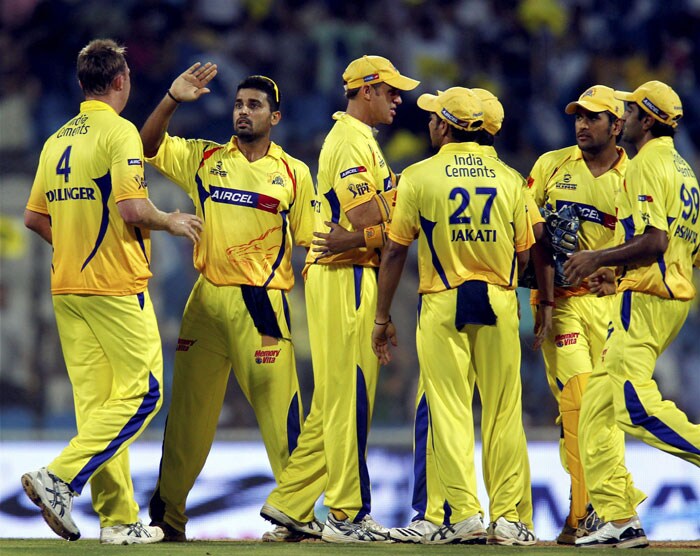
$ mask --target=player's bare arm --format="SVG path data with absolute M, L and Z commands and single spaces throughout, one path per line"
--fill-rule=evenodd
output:
M 543 233 L 542 241 L 538 241 L 532 246 L 531 251 L 538 287 L 539 299 L 545 303 L 538 304 L 535 316 L 535 325 L 534 329 L 535 337 L 532 348 L 536 350 L 540 348 L 545 339 L 549 337 L 552 329 L 552 318 L 554 295 L 554 268 L 551 249 L 545 236 L 548 235 Z
M 140 131 L 146 157 L 152 157 L 156 155 L 172 117 L 179 103 L 184 102 L 191 102 L 210 92 L 206 85 L 217 75 L 217 65 L 207 62 L 206 64 L 196 63 L 189 68 L 175 79 L 161 101 L 148 118 Z
M 398 345 L 395 325 L 391 322 L 390 311 L 391 303 L 398 286 L 409 248 L 390 239 L 384 249 L 379 273 L 378 294 L 377 306 L 375 316 L 375 324 L 372 334 L 372 349 L 382 365 L 388 364 L 392 358 L 389 343 L 394 346 Z
M 618 246 L 606 249 L 594 251 L 587 250 L 574 253 L 564 265 L 564 271 L 567 278 L 573 285 L 579 285 L 583 279 L 589 276 L 602 267 L 607 267 L 633 265 L 647 265 L 652 263 L 667 250 L 669 238 L 666 232 L 648 225 L 643 234 L 635 236 L 628 241 Z
M 127 224 L 147 228 L 153 230 L 166 230 L 172 235 L 186 237 L 194 243 L 198 242 L 203 228 L 202 220 L 196 215 L 176 211 L 172 213 L 168 213 L 158 210 L 149 199 L 140 198 L 138 199 L 129 199 L 118 202 L 117 206 L 121 216 Z
M 52 232 L 50 222 L 50 217 L 47 215 L 35 212 L 25 208 L 24 217 L 24 223 L 26 227 L 36 233 L 49 244 L 52 244 Z

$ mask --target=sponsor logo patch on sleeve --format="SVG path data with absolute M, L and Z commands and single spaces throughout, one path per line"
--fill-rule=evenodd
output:
M 354 167 L 347 169 L 340 173 L 340 178 L 344 178 L 351 175 L 358 173 L 366 172 L 368 170 L 363 166 L 357 166 L 359 167 Z
M 131 166 L 142 166 L 142 160 L 139 158 L 131 158 L 126 162 Z
M 645 202 L 653 202 L 653 197 L 650 195 L 640 194 L 642 195 L 638 195 L 638 201 Z

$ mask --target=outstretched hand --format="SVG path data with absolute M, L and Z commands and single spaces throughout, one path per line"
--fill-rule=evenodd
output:
M 568 260 L 564 263 L 563 268 L 566 278 L 574 287 L 580 285 L 582 281 L 593 273 L 601 266 L 598 261 L 599 251 L 585 250 L 570 255 Z
M 313 246 L 313 252 L 317 258 L 321 258 L 346 251 L 350 249 L 364 246 L 364 235 L 362 231 L 356 231 L 352 232 L 347 230 L 338 224 L 327 221 L 323 223 L 331 229 L 327 233 L 321 232 L 313 232 L 315 238 L 312 242 Z
M 197 100 L 199 97 L 210 92 L 206 85 L 217 75 L 217 65 L 209 62 L 203 65 L 197 62 L 176 78 L 171 85 L 169 92 L 178 102 L 189 102 Z

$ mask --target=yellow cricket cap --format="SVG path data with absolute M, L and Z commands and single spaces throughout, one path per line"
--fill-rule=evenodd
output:
M 424 94 L 419 97 L 417 103 L 420 108 L 429 112 L 433 112 L 454 127 L 467 131 L 476 131 L 483 128 L 484 120 L 484 113 L 481 101 L 473 90 L 461 87 L 452 87 L 443 92 L 438 90 L 437 95 Z
M 574 114 L 579 106 L 580 107 L 591 112 L 598 113 L 608 111 L 615 115 L 617 118 L 621 118 L 624 112 L 624 103 L 615 96 L 615 92 L 612 88 L 602 85 L 594 85 L 588 89 L 579 97 L 578 101 L 572 102 L 566 106 L 565 111 L 568 114 Z
M 501 128 L 504 120 L 504 110 L 502 105 L 496 96 L 486 89 L 476 88 L 471 89 L 481 101 L 483 112 L 483 129 L 492 135 L 496 135 Z
M 380 56 L 370 55 L 366 55 L 351 62 L 347 67 L 343 74 L 343 79 L 346 84 L 347 89 L 354 89 L 366 85 L 384 82 L 397 89 L 404 91 L 409 91 L 414 89 L 418 86 L 420 82 L 402 75 L 393 65 L 389 60 Z
M 675 128 L 678 124 L 678 120 L 683 116 L 683 110 L 681 100 L 675 91 L 669 86 L 662 82 L 654 80 L 645 83 L 632 92 L 615 91 L 615 97 L 621 100 L 636 103 L 646 112 L 660 122 Z

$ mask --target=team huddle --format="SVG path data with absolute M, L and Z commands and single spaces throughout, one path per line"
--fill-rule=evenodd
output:
M 579 546 L 643 547 L 649 545 L 635 508 L 645 499 L 624 465 L 625 432 L 700 467 L 700 428 L 660 394 L 653 377 L 656 360 L 683 327 L 693 296 L 693 265 L 700 265 L 700 188 L 692 170 L 674 148 L 673 135 L 683 112 L 679 96 L 666 84 L 651 80 L 630 93 L 595 84 L 565 108 L 574 119 L 576 145 L 541 155 L 526 180 L 499 158 L 494 146 L 505 116 L 501 102 L 488 90 L 457 87 L 418 97 L 418 107 L 428 114 L 428 132 L 435 155 L 394 174 L 376 139 L 375 126 L 392 124 L 404 92 L 420 86 L 379 55 L 352 60 L 342 76 L 348 109 L 337 113 L 319 155 L 317 180 L 306 166 L 270 139 L 281 118 L 281 91 L 270 77 L 253 74 L 239 83 L 233 106 L 233 137 L 225 144 L 170 135 L 166 130 L 179 104 L 199 100 L 218 71 L 215 64 L 195 64 L 177 77 L 140 130 L 119 115 L 129 99 L 130 77 L 122 46 L 102 38 L 89 43 L 78 55 L 78 77 L 85 96 L 80 112 L 46 141 L 25 213 L 25 224 L 52 245 L 51 290 L 64 357 L 74 393 L 78 434 L 48 466 L 21 476 L 24 489 L 55 534 L 72 541 L 81 535 L 71 515 L 72 502 L 89 480 L 103 544 L 186 542 L 187 498 L 210 452 L 231 369 L 255 413 L 276 483 L 259 513 L 276 526 L 262 540 L 292 542 L 314 538 L 333 543 L 392 542 L 535 545 L 528 448 L 522 421 L 518 284 L 531 286 L 536 348 L 542 349 L 550 388 L 559 405 L 562 464 L 571 477 L 570 512 L 556 542 Z M 415 408 L 413 519 L 406 527 L 386 528 L 371 517 L 371 491 L 366 455 L 380 365 L 389 363 L 399 341 L 389 310 L 412 242 L 417 240 L 419 280 L 417 346 L 420 369 Z M 150 526 L 140 522 L 129 471 L 128 446 L 140 435 L 162 404 L 163 361 L 157 324 L 147 288 L 150 271 L 150 229 L 190 238 L 199 275 L 184 310 L 174 365 L 172 395 L 157 482 L 149 503 Z M 303 273 L 314 382 L 310 413 L 304 418 L 295 363 L 288 294 L 294 283 L 291 255 L 294 243 L 308 250 Z M 162 212 L 150 202 L 144 173 L 147 162 L 189 195 L 196 214 Z M 488 518 L 477 496 L 473 404 L 475 387 L 482 403 L 483 478 L 489 497 Z M 322 494 L 329 513 L 324 523 L 313 509 Z M 638 152 L 631 160 L 618 142 L 622 138 Z M 86 133 L 67 133 L 78 120 Z

